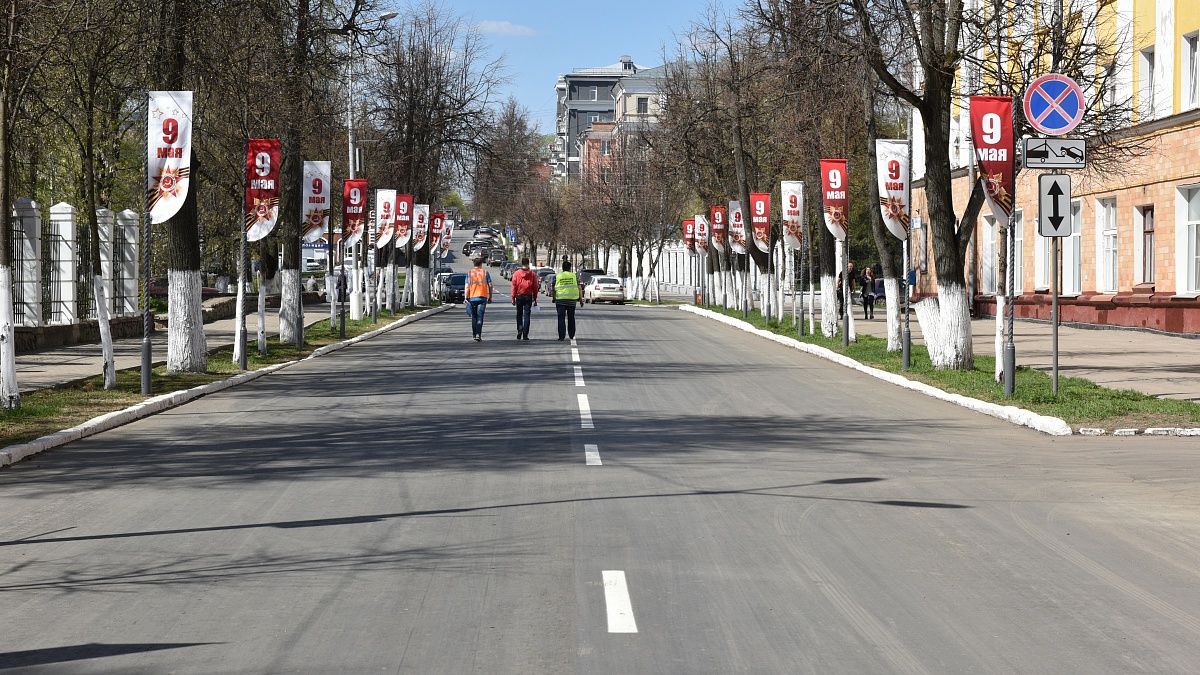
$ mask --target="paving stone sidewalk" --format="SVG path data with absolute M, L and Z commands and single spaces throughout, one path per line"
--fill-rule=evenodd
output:
M 19 354 L 16 358 L 18 381 L 23 393 L 101 374 L 103 362 L 100 343 L 73 345 Z M 210 350 L 230 346 L 235 342 L 236 319 L 228 318 L 205 324 L 207 346 Z M 118 370 L 140 366 L 142 337 L 114 340 L 115 365 Z M 305 323 L 309 326 L 329 319 L 329 304 L 322 303 L 305 305 Z M 154 362 L 160 362 L 166 359 L 166 330 L 160 329 L 154 332 L 151 339 Z M 278 309 L 268 309 L 265 316 L 267 336 L 278 335 Z M 257 313 L 251 313 L 247 318 L 248 341 L 254 349 L 257 332 Z

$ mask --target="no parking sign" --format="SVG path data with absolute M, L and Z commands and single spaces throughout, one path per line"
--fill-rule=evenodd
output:
M 1072 79 L 1064 75 L 1052 73 L 1039 77 L 1029 86 L 1024 96 L 1024 113 L 1031 126 L 1041 133 L 1057 136 L 1066 134 L 1073 130 L 1081 121 L 1085 108 L 1085 100 L 1078 84 Z

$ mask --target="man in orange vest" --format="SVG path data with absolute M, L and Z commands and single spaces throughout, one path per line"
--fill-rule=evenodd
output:
M 474 340 L 478 342 L 482 340 L 482 335 L 484 316 L 486 305 L 492 300 L 493 288 L 490 275 L 483 267 L 483 258 L 474 258 L 474 267 L 468 271 L 465 296 L 468 312 L 471 318 Z

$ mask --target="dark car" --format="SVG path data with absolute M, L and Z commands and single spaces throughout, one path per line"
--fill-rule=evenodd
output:
M 501 266 L 500 275 L 506 279 L 511 279 L 515 271 L 519 266 L 515 261 L 506 261 Z
M 499 266 L 507 261 L 507 254 L 503 249 L 497 248 L 492 248 L 488 254 L 488 262 L 489 266 Z
M 439 296 L 439 300 L 444 303 L 459 303 L 464 301 L 467 275 L 463 273 L 457 273 L 450 275 L 448 282 L 444 284 Z

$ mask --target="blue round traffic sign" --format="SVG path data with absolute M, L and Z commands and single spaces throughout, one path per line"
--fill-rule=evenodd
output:
M 1062 74 L 1047 74 L 1036 79 L 1027 89 L 1024 98 L 1024 110 L 1026 118 L 1035 129 L 1044 134 L 1053 135 L 1063 135 L 1073 130 L 1082 119 L 1085 108 L 1085 100 L 1079 85 L 1072 79 Z

